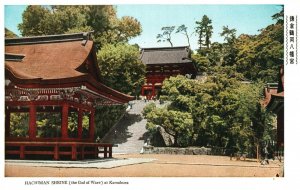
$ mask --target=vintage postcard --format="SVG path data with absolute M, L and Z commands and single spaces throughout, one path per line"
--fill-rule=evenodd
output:
M 4 2 L 1 6 L 3 24 L 2 79 L 2 131 L 3 175 L 0 180 L 4 188 L 39 189 L 83 188 L 100 189 L 126 189 L 171 187 L 176 188 L 233 189 L 281 189 L 289 184 L 297 184 L 297 139 L 299 122 L 297 109 L 299 102 L 297 95 L 299 91 L 298 26 L 299 3 L 290 1 L 257 1 L 249 2 L 225 1 L 178 1 L 174 3 L 154 1 L 137 2 L 125 1 L 53 2 Z

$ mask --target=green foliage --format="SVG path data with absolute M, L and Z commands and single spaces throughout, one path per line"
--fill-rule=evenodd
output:
M 199 43 L 199 48 L 200 52 L 202 48 L 202 45 L 206 45 L 205 46 L 208 50 L 210 47 L 211 41 L 210 41 L 213 31 L 212 20 L 206 15 L 204 15 L 201 20 L 202 21 L 196 21 L 196 32 L 199 36 L 198 45 Z
M 122 105 L 118 105 L 114 106 L 103 106 L 97 108 L 95 114 L 96 132 L 96 136 L 102 138 L 117 121 L 118 121 L 125 111 L 126 106 Z M 37 131 L 37 137 L 42 138 L 52 138 L 61 137 L 61 114 L 59 113 L 38 112 L 36 117 Z M 10 124 L 10 136 L 15 137 L 28 137 L 29 123 L 29 113 L 11 113 Z M 68 136 L 71 138 L 78 138 L 78 114 L 75 112 L 69 112 L 68 121 Z M 89 138 L 89 113 L 84 112 L 82 120 L 83 134 L 83 138 Z
M 158 34 L 156 38 L 159 40 L 156 42 L 163 42 L 168 41 L 166 42 L 170 43 L 171 47 L 173 47 L 173 44 L 171 40 L 171 35 L 175 29 L 175 26 L 164 26 L 166 27 L 162 27 L 161 30 L 163 31 L 162 34 Z
M 162 89 L 162 98 L 171 102 L 164 108 L 157 108 L 152 103 L 145 107 L 144 112 L 148 122 L 147 127 L 149 131 L 155 132 L 158 126 L 162 127 L 171 135 L 179 135 L 176 137 L 178 146 L 194 145 L 201 146 L 211 146 L 222 147 L 235 151 L 252 153 L 255 151 L 254 146 L 254 138 L 263 139 L 262 135 L 270 117 L 260 105 L 262 83 L 251 84 L 243 83 L 238 80 L 239 74 L 234 71 L 231 67 L 220 67 L 214 76 L 208 76 L 206 82 L 201 82 L 197 80 L 192 80 L 179 75 L 176 77 L 171 77 L 164 81 Z M 253 128 L 252 123 L 259 123 L 262 125 L 257 129 Z M 187 118 L 192 120 L 183 120 L 183 117 Z M 175 131 L 180 131 L 176 134 Z
M 224 56 L 223 47 L 225 45 L 217 42 L 213 42 L 211 45 L 210 51 L 207 53 L 207 57 L 209 60 L 211 64 L 211 66 L 217 66 L 221 65 Z
M 192 57 L 192 59 L 195 64 L 198 71 L 198 72 L 202 73 L 206 73 L 209 72 L 209 71 L 211 67 L 211 63 L 209 59 L 207 57 L 200 54 L 192 54 L 191 59 Z
M 176 33 L 180 33 L 184 35 L 185 35 L 185 36 L 187 39 L 187 41 L 190 48 L 190 40 L 189 35 L 187 31 L 187 27 L 183 24 L 179 26 L 178 25 L 178 29 L 177 27 Z
M 149 131 L 153 133 L 156 130 L 157 126 L 163 127 L 168 134 L 174 137 L 174 146 L 185 146 L 189 145 L 190 140 L 193 133 L 193 122 L 191 113 L 172 110 L 169 110 L 165 108 L 156 108 L 146 114 L 146 118 L 148 122 L 146 126 Z M 145 109 L 149 109 L 149 106 L 148 108 Z
M 22 23 L 18 25 L 18 27 L 23 37 L 24 36 L 36 36 L 44 34 L 47 26 L 46 19 L 49 16 L 50 12 L 51 11 L 41 6 L 28 6 L 22 15 L 23 22 Z
M 115 45 L 107 44 L 99 51 L 97 55 L 98 63 L 100 70 L 100 76 L 105 84 L 117 90 L 127 94 L 136 95 L 140 93 L 139 89 L 144 83 L 145 70 L 145 66 L 139 59 L 139 53 L 138 49 L 134 46 L 119 43 Z
M 68 136 L 72 138 L 77 138 L 78 136 L 78 113 L 76 112 L 69 112 L 68 119 Z M 82 133 L 83 138 L 88 138 L 89 136 L 89 113 L 85 112 L 83 114 L 82 121 L 83 135 Z M 61 124 L 59 120 L 58 126 L 59 125 Z M 44 118 L 49 118 L 49 116 L 48 116 Z M 50 117 L 51 119 L 51 116 Z
M 284 48 L 283 47 L 284 36 L 283 23 L 283 10 L 279 13 L 275 14 L 272 18 L 278 22 L 268 26 L 261 30 L 260 34 L 256 35 L 241 34 L 237 39 L 236 34 L 236 29 L 231 29 L 227 26 L 223 26 L 223 30 L 220 34 L 224 39 L 224 43 L 221 44 L 216 42 L 212 43 L 210 48 L 201 48 L 205 43 L 205 32 L 203 23 L 209 23 L 206 17 L 207 22 L 197 22 L 196 32 L 199 34 L 199 43 L 200 47 L 197 54 L 193 55 L 194 62 L 198 64 L 199 71 L 211 74 L 216 71 L 215 66 L 234 66 L 238 72 L 242 74 L 247 79 L 252 81 L 277 82 L 277 74 L 279 66 L 283 63 Z
M 14 33 L 8 29 L 6 27 L 5 30 L 5 38 L 17 38 L 18 36 Z
M 262 30 L 261 34 L 256 36 L 242 35 L 238 38 L 235 46 L 238 51 L 236 58 L 237 62 L 237 70 L 242 73 L 243 73 L 246 78 L 257 81 L 261 80 L 265 82 L 277 82 L 277 75 L 279 67 L 283 62 L 284 49 L 283 46 L 283 26 L 279 24 L 271 25 L 266 28 Z
M 142 112 L 142 114 L 145 118 L 146 117 L 148 113 L 152 112 L 156 107 L 155 103 L 152 102 L 152 103 L 147 104 L 144 108 Z
M 125 16 L 118 20 L 118 25 L 117 23 L 116 29 L 118 37 L 116 41 L 119 42 L 128 42 L 130 39 L 135 37 L 141 34 L 142 31 L 140 22 L 136 19 L 132 17 L 129 16 Z
M 275 14 L 272 16 L 273 20 L 276 20 L 278 22 L 275 24 L 279 24 L 283 25 L 284 23 L 284 5 L 281 5 L 281 9 L 282 8 L 280 12 Z
M 27 113 L 11 113 L 10 116 L 10 136 L 15 137 L 28 137 L 29 121 L 29 114 Z
M 224 37 L 225 44 L 224 42 L 223 46 L 223 50 L 222 48 L 223 54 L 223 60 L 222 64 L 225 65 L 231 65 L 229 66 L 235 65 L 236 58 L 237 52 L 237 51 L 234 45 L 236 40 L 236 29 L 229 29 L 229 27 L 227 26 L 223 26 L 223 30 L 221 34 L 220 32 L 220 36 Z
M 235 49 L 237 49 L 236 62 L 238 72 L 242 73 L 247 78 L 254 81 L 277 82 L 277 75 L 280 65 L 283 64 L 284 48 L 284 37 L 283 14 L 283 8 L 280 13 L 273 15 L 273 19 L 277 20 L 277 24 L 272 24 L 261 30 L 261 33 L 253 36 L 244 34 L 240 36 L 236 41 L 235 45 Z
M 95 132 L 97 137 L 102 138 L 109 130 L 123 115 L 125 111 L 126 107 L 127 106 L 121 105 L 114 105 L 112 106 L 101 106 L 96 108 L 95 117 L 95 125 L 96 129 Z
M 46 138 L 62 137 L 61 136 L 61 114 L 59 113 L 51 113 L 39 112 L 41 113 L 37 113 L 36 119 L 37 129 L 37 137 Z
M 229 29 L 229 27 L 227 26 L 223 26 L 223 30 L 220 34 L 220 36 L 224 37 L 224 41 L 228 44 L 233 44 L 236 38 L 236 29 Z
M 199 43 L 200 47 L 197 54 L 194 54 L 192 57 L 198 68 L 201 73 L 205 73 L 212 74 L 218 71 L 219 66 L 225 67 L 229 66 L 235 69 L 239 73 L 241 74 L 242 78 L 257 82 L 259 81 L 268 82 L 277 82 L 277 75 L 279 67 L 283 62 L 284 48 L 283 41 L 284 43 L 283 16 L 284 13 L 282 8 L 282 11 L 272 16 L 272 18 L 277 21 L 276 24 L 272 24 L 261 30 L 259 35 L 251 35 L 243 34 L 236 38 L 236 29 L 231 29 L 227 26 L 223 26 L 223 30 L 220 34 L 220 36 L 224 37 L 224 43 L 219 43 L 215 42 L 211 44 L 210 48 L 203 48 L 202 46 L 206 44 L 205 39 L 205 25 L 212 22 L 204 15 L 201 21 L 197 22 L 196 32 L 199 36 Z
M 21 32 L 22 36 L 26 36 L 47 35 L 80 32 L 94 31 L 94 40 L 98 48 L 108 43 L 128 42 L 132 38 L 138 35 L 142 32 L 141 25 L 139 21 L 132 17 L 126 16 L 118 20 L 115 7 L 111 5 L 91 5 L 69 6 L 70 5 L 45 6 L 29 5 L 22 15 L 23 21 L 18 27 Z

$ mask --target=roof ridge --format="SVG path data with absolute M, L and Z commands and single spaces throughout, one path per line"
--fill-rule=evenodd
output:
M 173 47 L 153 47 L 145 48 L 141 48 L 141 50 L 158 50 L 169 49 L 173 50 L 171 49 L 178 49 L 189 48 L 189 46 L 177 46 Z
M 33 44 L 50 43 L 61 42 L 74 41 L 78 41 L 82 40 L 82 45 L 85 45 L 87 40 L 90 40 L 92 32 L 94 31 L 89 31 L 91 32 L 86 32 L 67 34 L 50 35 L 38 36 L 29 37 L 13 38 L 6 38 L 5 41 L 5 46 L 14 45 L 26 45 Z

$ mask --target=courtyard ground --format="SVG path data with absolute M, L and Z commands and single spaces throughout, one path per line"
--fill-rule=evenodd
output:
M 115 154 L 113 159 L 85 162 L 87 161 L 75 161 L 75 164 L 69 161 L 56 162 L 52 161 L 45 162 L 29 161 L 17 161 L 7 160 L 5 164 L 5 176 L 8 177 L 274 177 L 277 175 L 282 176 L 283 172 L 283 163 L 276 160 L 270 160 L 270 165 L 262 165 L 254 159 L 238 160 L 235 159 L 231 160 L 227 156 L 191 155 L 139 154 Z

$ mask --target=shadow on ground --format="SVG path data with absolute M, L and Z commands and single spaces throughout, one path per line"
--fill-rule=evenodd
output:
M 138 114 L 125 114 L 123 117 L 114 128 L 114 129 L 110 131 L 110 133 L 101 141 L 104 143 L 108 143 L 121 144 L 127 142 L 128 138 L 132 137 L 132 133 L 128 132 L 128 127 L 132 125 L 137 122 L 141 121 L 143 118 Z

